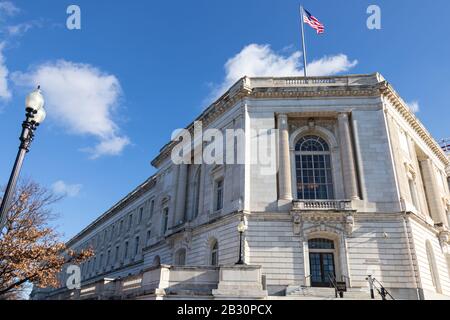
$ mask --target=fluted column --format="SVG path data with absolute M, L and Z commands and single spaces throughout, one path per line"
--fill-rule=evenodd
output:
M 279 196 L 280 200 L 292 200 L 291 172 L 290 163 L 289 131 L 288 128 L 288 118 L 286 114 L 279 114 L 278 117 L 279 143 Z
M 431 216 L 435 223 L 442 223 L 446 226 L 448 226 L 448 220 L 446 216 L 444 206 L 439 190 L 436 179 L 437 179 L 432 161 L 430 159 L 426 159 L 421 161 L 420 162 L 422 169 L 422 175 L 423 181 L 425 188 L 427 200 Z
M 185 211 L 187 183 L 188 169 L 188 164 L 179 164 L 178 167 L 178 172 L 177 191 L 176 196 L 175 217 L 173 226 L 177 226 L 185 221 Z
M 345 195 L 347 199 L 355 200 L 359 199 L 358 190 L 356 171 L 350 130 L 349 119 L 348 114 L 344 113 L 338 114 L 338 125 L 339 131 L 341 152 L 342 166 L 344 178 L 344 187 Z

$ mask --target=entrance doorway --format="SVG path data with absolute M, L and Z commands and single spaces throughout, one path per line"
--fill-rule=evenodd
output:
M 311 278 L 311 287 L 330 287 L 330 278 L 334 279 L 336 277 L 335 262 L 335 250 L 334 241 L 326 239 L 313 239 L 308 241 L 309 251 L 309 255 Z

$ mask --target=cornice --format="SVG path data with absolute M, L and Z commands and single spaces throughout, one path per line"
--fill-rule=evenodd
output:
M 231 107 L 244 98 L 261 99 L 299 99 L 303 98 L 314 99 L 349 97 L 372 97 L 383 96 L 387 98 L 399 113 L 418 134 L 436 155 L 446 166 L 450 165 L 450 161 L 439 145 L 417 118 L 410 110 L 402 99 L 393 88 L 381 75 L 376 73 L 371 75 L 361 75 L 330 77 L 313 77 L 307 78 L 299 77 L 277 78 L 251 78 L 245 77 L 241 79 L 234 85 L 221 97 L 202 113 L 195 121 L 202 121 L 203 127 L 207 127 L 210 123 L 217 119 Z M 158 167 L 170 154 L 177 142 L 171 141 L 162 148 L 159 154 L 152 162 L 153 166 Z M 186 129 L 193 133 L 194 121 Z M 314 84 L 303 83 L 309 81 Z
M 112 207 L 93 222 L 90 224 L 74 237 L 66 243 L 67 247 L 70 247 L 80 240 L 85 236 L 91 231 L 121 211 L 121 210 L 129 205 L 139 198 L 148 191 L 152 189 L 156 184 L 156 174 L 148 179 L 143 183 L 136 188 Z
M 246 77 L 242 78 L 231 87 L 228 91 L 209 107 L 193 122 L 186 128 L 192 135 L 194 128 L 194 122 L 198 121 L 202 121 L 203 127 L 206 127 L 212 122 L 218 118 L 230 108 L 244 98 L 267 99 L 321 98 L 328 97 L 371 97 L 380 95 L 377 83 L 381 77 L 378 73 L 371 75 L 361 75 L 329 77 L 308 77 L 306 81 L 318 82 L 316 85 L 301 85 L 306 80 L 302 77 L 274 78 L 252 78 Z M 158 168 L 165 159 L 169 157 L 173 147 L 178 143 L 172 140 L 163 147 L 158 155 L 151 163 L 154 167 Z M 269 86 L 259 86 L 258 82 L 262 83 L 269 82 Z M 324 83 L 316 81 L 326 81 Z
M 198 121 L 202 121 L 203 127 L 207 127 L 211 123 L 218 118 L 223 114 L 230 108 L 245 97 L 250 95 L 251 90 L 246 84 L 245 78 L 242 78 L 229 90 L 221 97 L 203 112 L 195 121 L 188 125 L 185 129 L 189 131 L 192 135 L 194 131 L 194 123 Z M 152 166 L 158 168 L 161 163 L 168 157 L 169 157 L 172 150 L 176 143 L 175 141 L 171 141 L 164 146 L 160 151 L 158 155 L 151 163 Z
M 427 145 L 430 149 L 442 162 L 446 166 L 450 166 L 450 160 L 440 146 L 420 121 L 408 107 L 404 101 L 395 90 L 386 80 L 381 83 L 380 91 L 383 96 L 386 97 L 395 109 L 410 126 L 411 128 L 415 130 L 420 137 Z

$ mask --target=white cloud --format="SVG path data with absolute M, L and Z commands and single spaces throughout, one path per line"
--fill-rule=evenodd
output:
M 119 155 L 126 146 L 130 144 L 130 140 L 126 137 L 121 137 L 117 136 L 110 139 L 102 141 L 93 148 L 85 148 L 84 150 L 92 154 L 91 159 L 95 159 L 103 155 Z
M 53 183 L 52 188 L 53 192 L 57 195 L 72 197 L 77 197 L 80 192 L 82 188 L 82 184 L 68 184 L 61 180 L 57 181 L 58 182 Z
M 209 101 L 217 98 L 233 84 L 243 76 L 255 77 L 262 76 L 302 76 L 304 73 L 300 57 L 303 55 L 298 51 L 286 56 L 273 51 L 269 45 L 250 44 L 243 48 L 241 52 L 228 60 L 225 65 L 225 71 L 226 73 L 224 81 L 219 85 L 214 87 Z M 350 61 L 346 55 L 342 54 L 331 56 L 326 56 L 318 60 L 313 61 L 308 64 L 308 75 L 313 76 L 325 76 L 347 71 L 352 68 L 358 63 L 356 60 Z
M 6 43 L 2 42 L 0 44 L 0 99 L 5 100 L 9 100 L 11 97 L 11 93 L 8 86 L 8 76 L 9 72 L 7 67 L 5 64 L 5 58 L 3 54 L 3 52 L 5 44 Z
M 13 16 L 20 12 L 20 9 L 13 4 L 12 2 L 8 1 L 0 1 L 0 16 L 5 16 L 3 15 L 9 16 Z
M 315 76 L 325 76 L 332 75 L 347 71 L 351 69 L 357 65 L 358 61 L 356 60 L 350 61 L 346 55 L 342 54 L 331 56 L 326 56 L 318 60 L 314 60 L 314 61 L 308 64 L 308 75 Z
M 97 158 L 104 155 L 118 155 L 130 142 L 126 136 L 121 135 L 120 130 L 113 118 L 117 105 L 122 93 L 119 81 L 115 76 L 103 72 L 91 65 L 60 60 L 56 62 L 42 64 L 25 73 L 15 72 L 11 77 L 15 84 L 27 87 L 35 87 L 41 85 L 45 97 L 48 116 L 71 133 L 81 135 L 91 135 L 100 140 L 96 146 L 83 149 L 91 153 L 91 158 Z
M 14 25 L 9 25 L 5 27 L 6 34 L 9 36 L 14 37 L 21 36 L 27 32 L 31 29 L 35 27 L 41 27 L 42 25 L 40 21 L 28 21 L 30 22 L 25 22 Z
M 418 113 L 420 110 L 420 106 L 418 102 L 419 101 L 414 101 L 407 103 L 407 104 L 410 110 L 414 113 Z

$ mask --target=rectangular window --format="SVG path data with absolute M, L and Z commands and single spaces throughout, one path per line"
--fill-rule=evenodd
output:
M 154 208 L 155 202 L 153 199 L 150 204 L 150 220 L 152 217 L 154 212 Z
M 411 179 L 409 179 L 409 186 L 412 202 L 412 203 L 416 209 L 420 209 L 419 207 L 417 195 L 415 183 L 415 181 Z
M 142 206 L 139 210 L 139 223 L 138 221 L 139 225 L 142 221 L 143 213 L 143 208 Z
M 139 236 L 135 238 L 135 250 L 134 254 L 136 257 L 139 251 L 139 243 L 140 239 Z
M 114 238 L 115 228 L 115 225 L 112 226 L 111 237 L 111 242 Z
M 400 144 L 403 151 L 410 157 L 411 157 L 410 149 L 409 144 L 408 137 L 405 132 L 401 131 L 400 130 L 399 136 L 400 134 Z
M 120 231 L 118 232 L 122 233 L 123 229 L 123 220 L 120 221 L 119 229 Z
M 125 242 L 124 253 L 124 260 L 127 259 L 128 255 L 128 242 L 129 241 Z
M 147 235 L 146 244 L 148 245 L 150 241 L 151 237 L 151 230 L 149 230 L 147 231 Z
M 221 179 L 216 182 L 216 203 L 215 210 L 218 211 L 223 209 L 223 180 Z
M 108 249 L 107 254 L 106 266 L 109 266 L 110 264 L 110 260 L 111 250 L 109 250 Z
M 130 214 L 129 217 L 128 226 L 128 230 L 130 230 L 132 225 L 132 216 L 134 215 Z
M 115 253 L 115 263 L 117 263 L 119 259 L 119 251 L 120 247 L 118 246 L 116 246 Z
M 163 236 L 166 232 L 168 228 L 168 210 L 169 210 L 168 208 L 164 208 L 163 211 L 163 215 L 162 219 L 163 217 L 162 226 L 162 234 Z

